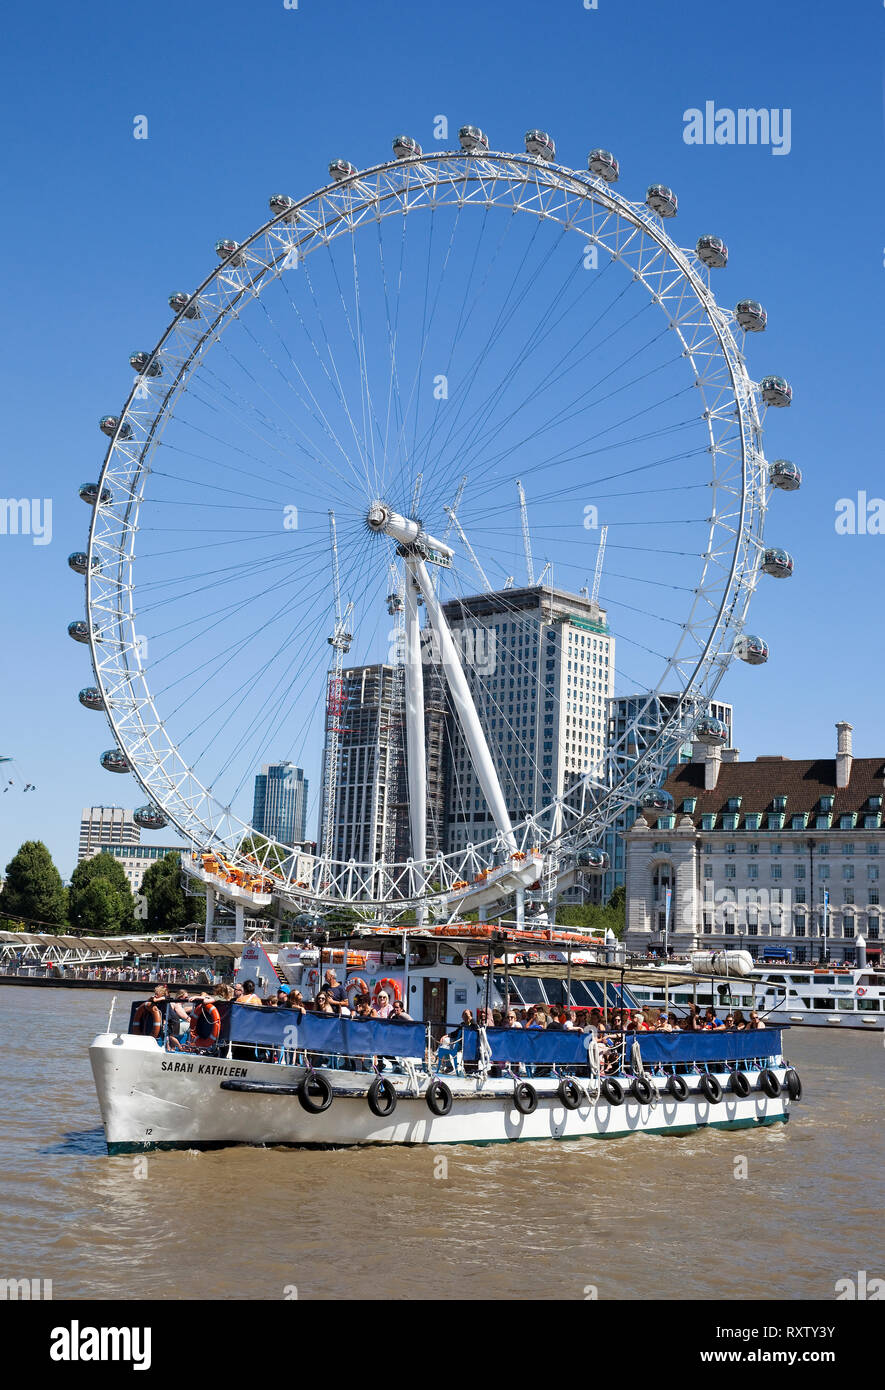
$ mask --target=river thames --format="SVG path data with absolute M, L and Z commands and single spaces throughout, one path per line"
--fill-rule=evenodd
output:
M 804 1098 L 787 1125 L 733 1133 L 711 1130 L 680 1137 L 641 1134 L 625 1139 L 421 1149 L 267 1150 L 244 1148 L 107 1157 L 87 1054 L 88 1043 L 106 1024 L 111 992 L 0 986 L 5 1052 L 0 1092 L 4 1120 L 0 1149 L 4 1186 L 1 1276 L 52 1281 L 53 1299 L 510 1299 L 833 1299 L 837 1281 L 885 1275 L 885 1178 L 883 1035 L 800 1028 L 785 1034 L 785 1052 L 803 1077 Z M 132 997 L 120 996 L 114 1021 L 121 1026 Z

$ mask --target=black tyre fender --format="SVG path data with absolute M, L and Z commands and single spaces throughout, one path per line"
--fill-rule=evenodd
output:
M 563 1078 L 560 1082 L 557 1093 L 560 1101 L 566 1110 L 574 1110 L 580 1105 L 582 1096 L 581 1088 L 573 1078 Z
M 772 1069 L 766 1068 L 760 1072 L 759 1079 L 759 1086 L 771 1100 L 780 1096 L 781 1087 L 781 1083 Z
M 368 1105 L 372 1112 L 380 1118 L 387 1118 L 395 1111 L 397 1103 L 397 1094 L 390 1080 L 383 1076 L 377 1076 L 371 1084 L 367 1094 Z
M 670 1095 L 677 1101 L 683 1101 L 689 1096 L 689 1088 L 687 1083 L 681 1075 L 674 1074 L 668 1078 L 666 1088 Z
M 785 1078 L 785 1085 L 791 1100 L 796 1101 L 801 1100 L 803 1088 L 798 1072 L 792 1068 L 787 1071 Z
M 441 1117 L 448 1115 L 453 1107 L 453 1094 L 446 1082 L 438 1078 L 430 1082 L 425 1093 L 425 1099 L 428 1107 L 434 1116 Z
M 743 1098 L 749 1095 L 751 1090 L 751 1084 L 745 1072 L 738 1070 L 731 1075 L 729 1084 L 731 1091 L 739 1097 Z
M 701 1076 L 699 1084 L 699 1091 L 709 1102 L 714 1104 L 720 1101 L 723 1095 L 722 1087 L 717 1078 L 710 1074 L 706 1073 Z
M 645 1076 L 636 1076 L 633 1080 L 629 1089 L 632 1096 L 642 1104 L 648 1104 L 651 1100 L 654 1092 L 651 1084 Z
M 320 1114 L 324 1112 L 331 1106 L 333 1098 L 333 1092 L 331 1084 L 323 1074 L 311 1069 L 305 1072 L 299 1084 L 297 1093 L 300 1104 L 310 1114 Z
M 611 1106 L 618 1106 L 623 1104 L 625 1098 L 623 1089 L 619 1082 L 613 1078 L 607 1077 L 602 1082 L 600 1088 L 600 1093 L 608 1102 Z
M 537 1107 L 538 1097 L 535 1089 L 528 1081 L 520 1081 L 515 1084 L 513 1092 L 513 1103 L 515 1107 L 521 1114 L 526 1115 L 533 1113 Z

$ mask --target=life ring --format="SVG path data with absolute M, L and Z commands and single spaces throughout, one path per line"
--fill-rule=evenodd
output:
M 722 1087 L 717 1078 L 709 1073 L 705 1073 L 700 1077 L 699 1088 L 699 1092 L 711 1103 L 716 1104 L 722 1099 L 723 1093 Z
M 802 1083 L 797 1071 L 791 1068 L 787 1072 L 785 1076 L 785 1085 L 791 1100 L 796 1101 L 801 1100 L 802 1094 Z
M 867 991 L 865 987 L 858 987 L 856 991 L 856 997 L 860 998 L 866 995 Z
M 348 993 L 355 986 L 360 985 L 360 994 L 369 994 L 369 988 L 365 980 L 356 975 L 352 975 L 345 980 L 345 992 Z
M 332 1086 L 326 1077 L 320 1073 L 310 1069 L 304 1073 L 297 1092 L 299 1101 L 303 1108 L 310 1114 L 321 1114 L 329 1108 L 332 1102 L 333 1096 Z
M 537 1107 L 538 1101 L 537 1093 L 532 1085 L 526 1081 L 518 1081 L 514 1087 L 513 1094 L 513 1103 L 515 1107 L 521 1114 L 526 1115 L 533 1113 Z
M 369 1088 L 367 1096 L 369 1107 L 375 1115 L 381 1118 L 385 1118 L 391 1115 L 397 1106 L 397 1094 L 390 1080 L 383 1076 L 377 1076 Z
M 319 971 L 316 969 L 312 969 L 308 972 L 307 979 L 307 985 L 312 987 L 319 983 Z
M 453 1097 L 452 1092 L 448 1085 L 437 1077 L 430 1084 L 425 1093 L 425 1099 L 429 1109 L 434 1116 L 441 1117 L 448 1115 L 453 1107 Z
M 773 1099 L 779 1096 L 781 1088 L 780 1082 L 773 1070 L 766 1068 L 759 1074 L 759 1083 L 760 1087 L 768 1097 Z
M 608 1101 L 611 1106 L 620 1106 L 624 1101 L 624 1090 L 618 1081 L 612 1078 L 608 1077 L 602 1081 L 600 1088 L 601 1095 Z
M 397 1001 L 401 1000 L 401 990 L 399 985 L 395 980 L 388 978 L 383 978 L 376 983 L 373 996 L 373 1004 L 377 1004 L 378 996 L 386 985 L 388 991 L 393 993 L 393 999 Z
M 729 1083 L 731 1090 L 739 1097 L 743 1098 L 750 1094 L 751 1087 L 750 1082 L 745 1072 L 738 1070 L 731 1075 Z
M 634 1098 L 642 1104 L 647 1104 L 651 1101 L 653 1090 L 651 1084 L 645 1076 L 640 1075 L 635 1077 L 632 1082 L 629 1089 Z
M 574 1110 L 580 1105 L 582 1094 L 581 1088 L 574 1079 L 566 1077 L 560 1081 L 557 1094 L 560 1101 L 566 1110 Z
M 689 1093 L 689 1087 L 683 1076 L 674 1074 L 669 1077 L 667 1081 L 666 1088 L 676 1101 L 684 1101 L 687 1097 Z

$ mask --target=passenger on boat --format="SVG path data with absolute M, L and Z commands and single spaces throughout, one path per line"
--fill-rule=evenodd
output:
M 219 1037 L 221 1025 L 220 1015 L 210 995 L 204 994 L 196 1000 L 191 1018 L 188 1049 L 195 1051 L 207 1051 L 215 1047 Z
M 276 992 L 276 1003 L 277 1007 L 288 1007 L 288 1003 L 290 992 L 290 987 L 285 985 L 281 985 Z
M 389 996 L 385 991 L 381 991 L 377 994 L 377 998 L 374 1010 L 374 1017 L 381 1019 L 388 1019 L 390 1012 L 390 1005 Z
M 509 1009 L 504 1016 L 503 1023 L 503 1027 L 510 1029 L 521 1029 L 522 1025 L 518 1019 L 515 1010 Z
M 164 995 L 157 996 L 156 991 L 151 998 L 141 1003 L 136 1010 L 133 1020 L 132 1030 L 135 1034 L 152 1037 L 159 1042 L 163 1023 L 163 1016 L 161 1005 L 166 1003 Z
M 334 1014 L 336 1011 L 325 990 L 322 990 L 316 997 L 314 1004 L 314 1012 L 321 1014 Z
M 286 1006 L 291 1010 L 295 1010 L 303 1015 L 305 1012 L 305 1008 L 303 998 L 301 992 L 297 990 L 290 990 Z
M 703 1031 L 709 1031 L 721 1029 L 725 1026 L 722 1021 L 718 1019 L 712 1007 L 708 1007 L 704 1015 L 702 1025 Z
M 750 1012 L 749 1020 L 747 1024 L 747 1030 L 758 1030 L 763 1028 L 763 1024 L 760 1019 L 757 1011 L 754 1010 Z
M 738 1009 L 734 1011 L 733 1018 L 733 1027 L 739 1031 L 745 1031 L 748 1025 L 747 1021 L 744 1017 L 742 1010 Z
M 347 1005 L 347 994 L 345 986 L 338 982 L 337 975 L 332 968 L 325 972 L 324 980 L 325 992 L 330 1002 L 336 1006 Z
M 703 1024 L 698 1006 L 694 1003 L 688 1004 L 688 1012 L 684 1018 L 682 1026 L 684 1031 L 703 1031 Z
M 261 1005 L 261 1000 L 256 992 L 255 983 L 252 979 L 246 979 L 243 983 L 243 991 L 242 996 L 237 1002 L 243 1005 L 258 1007 Z
M 355 1002 L 354 1011 L 354 1016 L 356 1019 L 369 1020 L 374 1017 L 371 1006 L 370 996 L 367 994 L 358 996 Z
M 405 1010 L 401 1001 L 395 1000 L 392 1004 L 388 1022 L 401 1024 L 415 1022 Z
M 468 1009 L 466 1009 L 462 1012 L 461 1021 L 462 1028 L 463 1027 L 471 1028 L 476 1026 L 472 1012 Z
M 555 1007 L 552 1007 L 547 1020 L 547 1030 L 562 1031 L 563 1025 Z

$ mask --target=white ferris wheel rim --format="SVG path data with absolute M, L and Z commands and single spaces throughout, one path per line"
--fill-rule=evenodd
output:
M 559 833 L 539 833 L 548 806 L 513 826 L 520 852 L 535 846 L 572 854 L 578 846 L 597 842 L 621 812 L 662 779 L 674 747 L 690 733 L 724 675 L 758 578 L 768 488 L 756 388 L 731 328 L 734 315 L 719 306 L 709 288 L 709 270 L 669 238 L 659 217 L 621 196 L 600 179 L 533 156 L 496 152 L 443 151 L 387 161 L 316 190 L 264 223 L 234 253 L 244 264 L 234 268 L 230 258 L 212 270 L 166 329 L 150 356 L 163 362 L 162 377 L 137 376 L 106 452 L 90 526 L 86 575 L 89 643 L 95 675 L 113 734 L 142 790 L 190 843 L 246 867 L 256 862 L 238 850 L 253 828 L 221 804 L 182 758 L 153 701 L 135 627 L 135 536 L 153 449 L 190 374 L 232 320 L 244 296 L 256 296 L 279 276 L 293 248 L 301 255 L 370 221 L 438 206 L 498 206 L 502 193 L 510 195 L 507 208 L 560 222 L 632 269 L 680 339 L 703 403 L 712 459 L 710 539 L 688 619 L 666 668 L 642 708 L 650 708 L 659 694 L 675 692 L 678 698 L 660 733 L 620 783 L 601 789 L 588 774 L 557 800 Z M 298 901 L 403 906 L 437 895 L 501 859 L 502 837 L 494 833 L 456 853 L 398 865 L 328 863 L 306 890 L 295 887 L 295 869 L 284 875 L 278 890 Z M 291 848 L 268 839 L 257 857 L 262 869 Z M 706 634 L 694 615 L 714 612 Z M 200 303 L 200 318 L 187 317 L 193 303 Z M 124 420 L 132 435 L 120 437 Z

